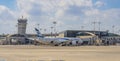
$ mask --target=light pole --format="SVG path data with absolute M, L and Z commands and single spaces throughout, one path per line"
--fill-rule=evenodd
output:
M 57 22 L 55 21 L 53 21 L 54 27 L 54 29 L 55 39 L 57 34 L 56 30 L 56 26 Z
M 42 28 L 40 28 L 40 24 L 37 24 L 37 28 L 41 31 L 42 31 Z
M 94 26 L 93 30 L 95 31 L 96 30 L 95 27 L 97 22 L 93 21 L 95 22 L 92 22 L 92 23 Z
M 84 30 L 84 26 L 81 26 L 81 30 Z
M 37 24 L 38 30 L 39 28 L 39 24 Z
M 119 28 L 118 33 L 120 36 L 120 30 Z
M 44 34 L 46 34 L 47 29 L 44 29 Z
M 15 32 L 17 35 L 17 31 L 18 29 L 17 30 L 18 26 L 17 23 L 15 26 L 16 28 Z
M 114 30 L 115 26 L 113 24 L 112 29 L 113 27 L 113 32 L 114 34 Z
M 49 27 L 51 28 L 51 36 L 52 38 L 52 33 L 53 27 Z
M 102 29 L 100 28 L 101 26 L 101 22 L 98 22 L 99 26 L 99 31 Z

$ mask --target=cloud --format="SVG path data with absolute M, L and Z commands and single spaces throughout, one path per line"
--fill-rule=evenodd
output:
M 120 9 L 112 9 L 106 10 L 92 9 L 94 10 L 86 11 L 86 19 L 83 21 L 87 24 L 89 24 L 93 22 L 94 21 L 99 22 L 100 21 L 102 25 L 101 26 L 102 30 L 110 30 L 111 33 L 113 31 L 111 30 L 113 25 L 117 26 L 116 27 L 116 31 L 118 31 L 119 27 L 118 28 L 119 24 L 120 20 L 119 22 L 120 18 L 119 19 L 120 15 Z M 98 27 L 98 23 L 96 26 Z M 97 30 L 98 30 L 98 29 L 97 28 Z
M 2 5 L 0 5 L 0 28 L 1 28 L 0 32 L 3 33 L 9 33 L 14 32 L 10 29 L 13 29 L 14 31 L 15 27 L 14 29 L 16 21 L 15 22 L 15 18 L 16 20 L 14 12 L 12 11 L 8 8 Z M 8 32 L 8 30 L 9 30 L 9 31 Z
M 106 3 L 101 1 L 97 1 L 94 3 L 93 4 L 93 0 L 19 0 L 17 1 L 18 7 L 21 7 L 21 11 L 24 11 L 32 20 L 30 21 L 35 23 L 33 24 L 37 23 L 40 23 L 42 28 L 42 26 L 46 26 L 46 28 L 50 26 L 54 26 L 52 24 L 53 21 L 57 21 L 58 23 L 58 27 L 60 30 L 60 31 L 68 29 L 80 29 L 80 26 L 84 25 L 86 29 L 88 29 L 92 30 L 93 25 L 90 24 L 94 21 L 100 21 L 104 23 L 103 28 L 103 30 L 105 30 L 104 26 L 107 26 L 105 25 L 111 23 L 108 27 L 107 29 L 111 27 L 109 26 L 112 26 L 113 17 L 117 21 L 119 20 L 118 16 L 119 12 L 118 13 L 119 9 L 115 9 L 105 10 L 98 9 L 99 7 L 103 7 Z M 109 16 L 112 15 L 113 10 L 114 11 L 114 15 L 113 16 Z M 33 23 L 31 23 L 32 26 Z M 26 6 L 28 7 L 23 7 Z M 96 6 L 97 8 L 94 7 Z M 105 20 L 105 24 L 104 22 Z
M 22 9 L 21 12 L 25 13 L 23 12 L 25 12 L 27 16 L 30 16 L 28 17 L 32 19 L 31 22 L 34 22 L 42 24 L 40 25 L 52 26 L 54 25 L 51 25 L 53 21 L 57 21 L 59 26 L 62 22 L 63 21 L 59 21 L 60 19 L 61 18 L 65 16 L 65 12 L 68 8 L 69 5 L 73 3 L 67 3 L 71 1 L 67 0 L 66 1 L 60 0 L 55 0 L 57 1 L 53 0 L 43 0 L 45 1 L 41 0 L 32 0 L 28 1 L 30 0 L 25 1 L 23 0 L 21 1 L 21 0 L 16 2 L 19 2 L 17 3 L 18 7 Z M 26 5 L 26 1 L 28 3 L 26 8 L 23 7 Z M 24 1 L 24 3 L 22 2 Z
M 14 19 L 14 13 L 11 11 L 6 7 L 1 5 L 0 8 L 0 16 L 1 18 L 0 19 L 5 20 L 3 21 L 10 20 Z M 8 18 L 10 19 L 7 19 Z
M 93 25 L 91 23 L 94 21 L 101 21 L 103 25 L 101 26 L 103 31 L 104 30 L 111 29 L 111 26 L 114 24 L 118 26 L 119 26 L 119 23 L 118 23 L 120 19 L 119 20 L 120 13 L 120 9 L 116 9 L 114 8 L 103 10 L 99 9 L 99 7 L 105 7 L 103 6 L 107 4 L 107 2 L 98 1 L 94 3 L 93 0 L 16 0 L 17 3 L 15 4 L 18 6 L 16 6 L 18 10 L 14 11 L 4 6 L 0 6 L 0 13 L 1 19 L 0 17 L 1 22 L 0 23 L 4 21 L 1 20 L 3 20 L 7 21 L 7 24 L 0 27 L 4 27 L 8 25 L 8 23 L 11 27 L 9 28 L 11 31 L 8 32 L 8 33 L 12 31 L 13 30 L 10 29 L 15 29 L 14 25 L 18 23 L 17 22 L 18 17 L 22 16 L 22 15 L 28 19 L 27 33 L 35 33 L 33 28 L 38 26 L 36 24 L 40 23 L 40 28 L 47 29 L 47 31 L 49 34 L 51 30 L 50 27 L 55 25 L 52 24 L 53 21 L 57 21 L 57 28 L 60 32 L 61 31 L 69 29 L 80 29 L 82 25 L 83 27 L 84 25 L 84 29 L 88 29 L 91 30 L 93 29 Z M 1 32 L 6 29 L 7 30 L 7 28 L 4 29 Z M 95 26 L 98 27 L 98 25 Z M 42 32 L 44 32 L 43 30 Z
M 105 5 L 105 3 L 101 1 L 97 1 L 95 4 L 96 7 L 101 7 Z

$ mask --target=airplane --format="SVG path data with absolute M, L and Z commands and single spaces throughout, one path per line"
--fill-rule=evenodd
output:
M 69 41 L 69 39 L 57 38 L 45 38 L 37 28 L 35 28 L 35 30 L 37 34 L 38 39 L 36 39 L 36 41 L 42 44 L 46 44 L 44 45 L 48 44 L 46 45 L 52 45 L 56 46 L 60 45 L 64 43 L 68 43 Z
M 79 45 L 84 42 L 79 38 L 67 38 L 69 37 L 61 38 L 45 38 L 37 28 L 35 28 L 36 34 L 37 32 L 37 37 L 38 37 L 37 41 L 43 44 L 48 44 L 56 46 L 60 46 L 59 45 L 63 46 L 70 45 L 68 46 L 73 45 Z

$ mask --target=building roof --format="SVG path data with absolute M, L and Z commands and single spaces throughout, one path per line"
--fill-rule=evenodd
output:
M 108 33 L 108 36 L 120 36 L 120 35 L 112 33 Z
M 99 31 L 87 30 L 64 30 L 66 31 L 59 32 L 59 34 L 62 33 L 70 31 L 77 32 L 109 32 L 107 31 Z

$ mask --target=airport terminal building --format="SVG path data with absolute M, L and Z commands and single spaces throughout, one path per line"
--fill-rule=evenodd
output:
M 94 44 L 95 42 L 106 45 L 113 45 L 117 43 L 120 43 L 120 36 L 116 34 L 112 33 L 110 33 L 107 31 L 97 31 L 83 30 L 65 30 L 67 31 L 60 32 L 57 37 L 63 38 L 64 37 L 69 37 L 76 38 L 80 38 L 84 40 L 84 41 L 88 43 L 85 44 Z M 100 41 L 95 41 L 98 40 Z
M 108 36 L 109 32 L 108 34 L 108 31 L 95 31 L 83 30 L 65 30 L 67 31 L 60 32 L 58 35 L 58 37 L 77 37 L 78 36 L 80 32 L 89 32 L 94 34 L 100 37 L 107 36 Z M 80 36 L 86 36 L 84 34 Z

